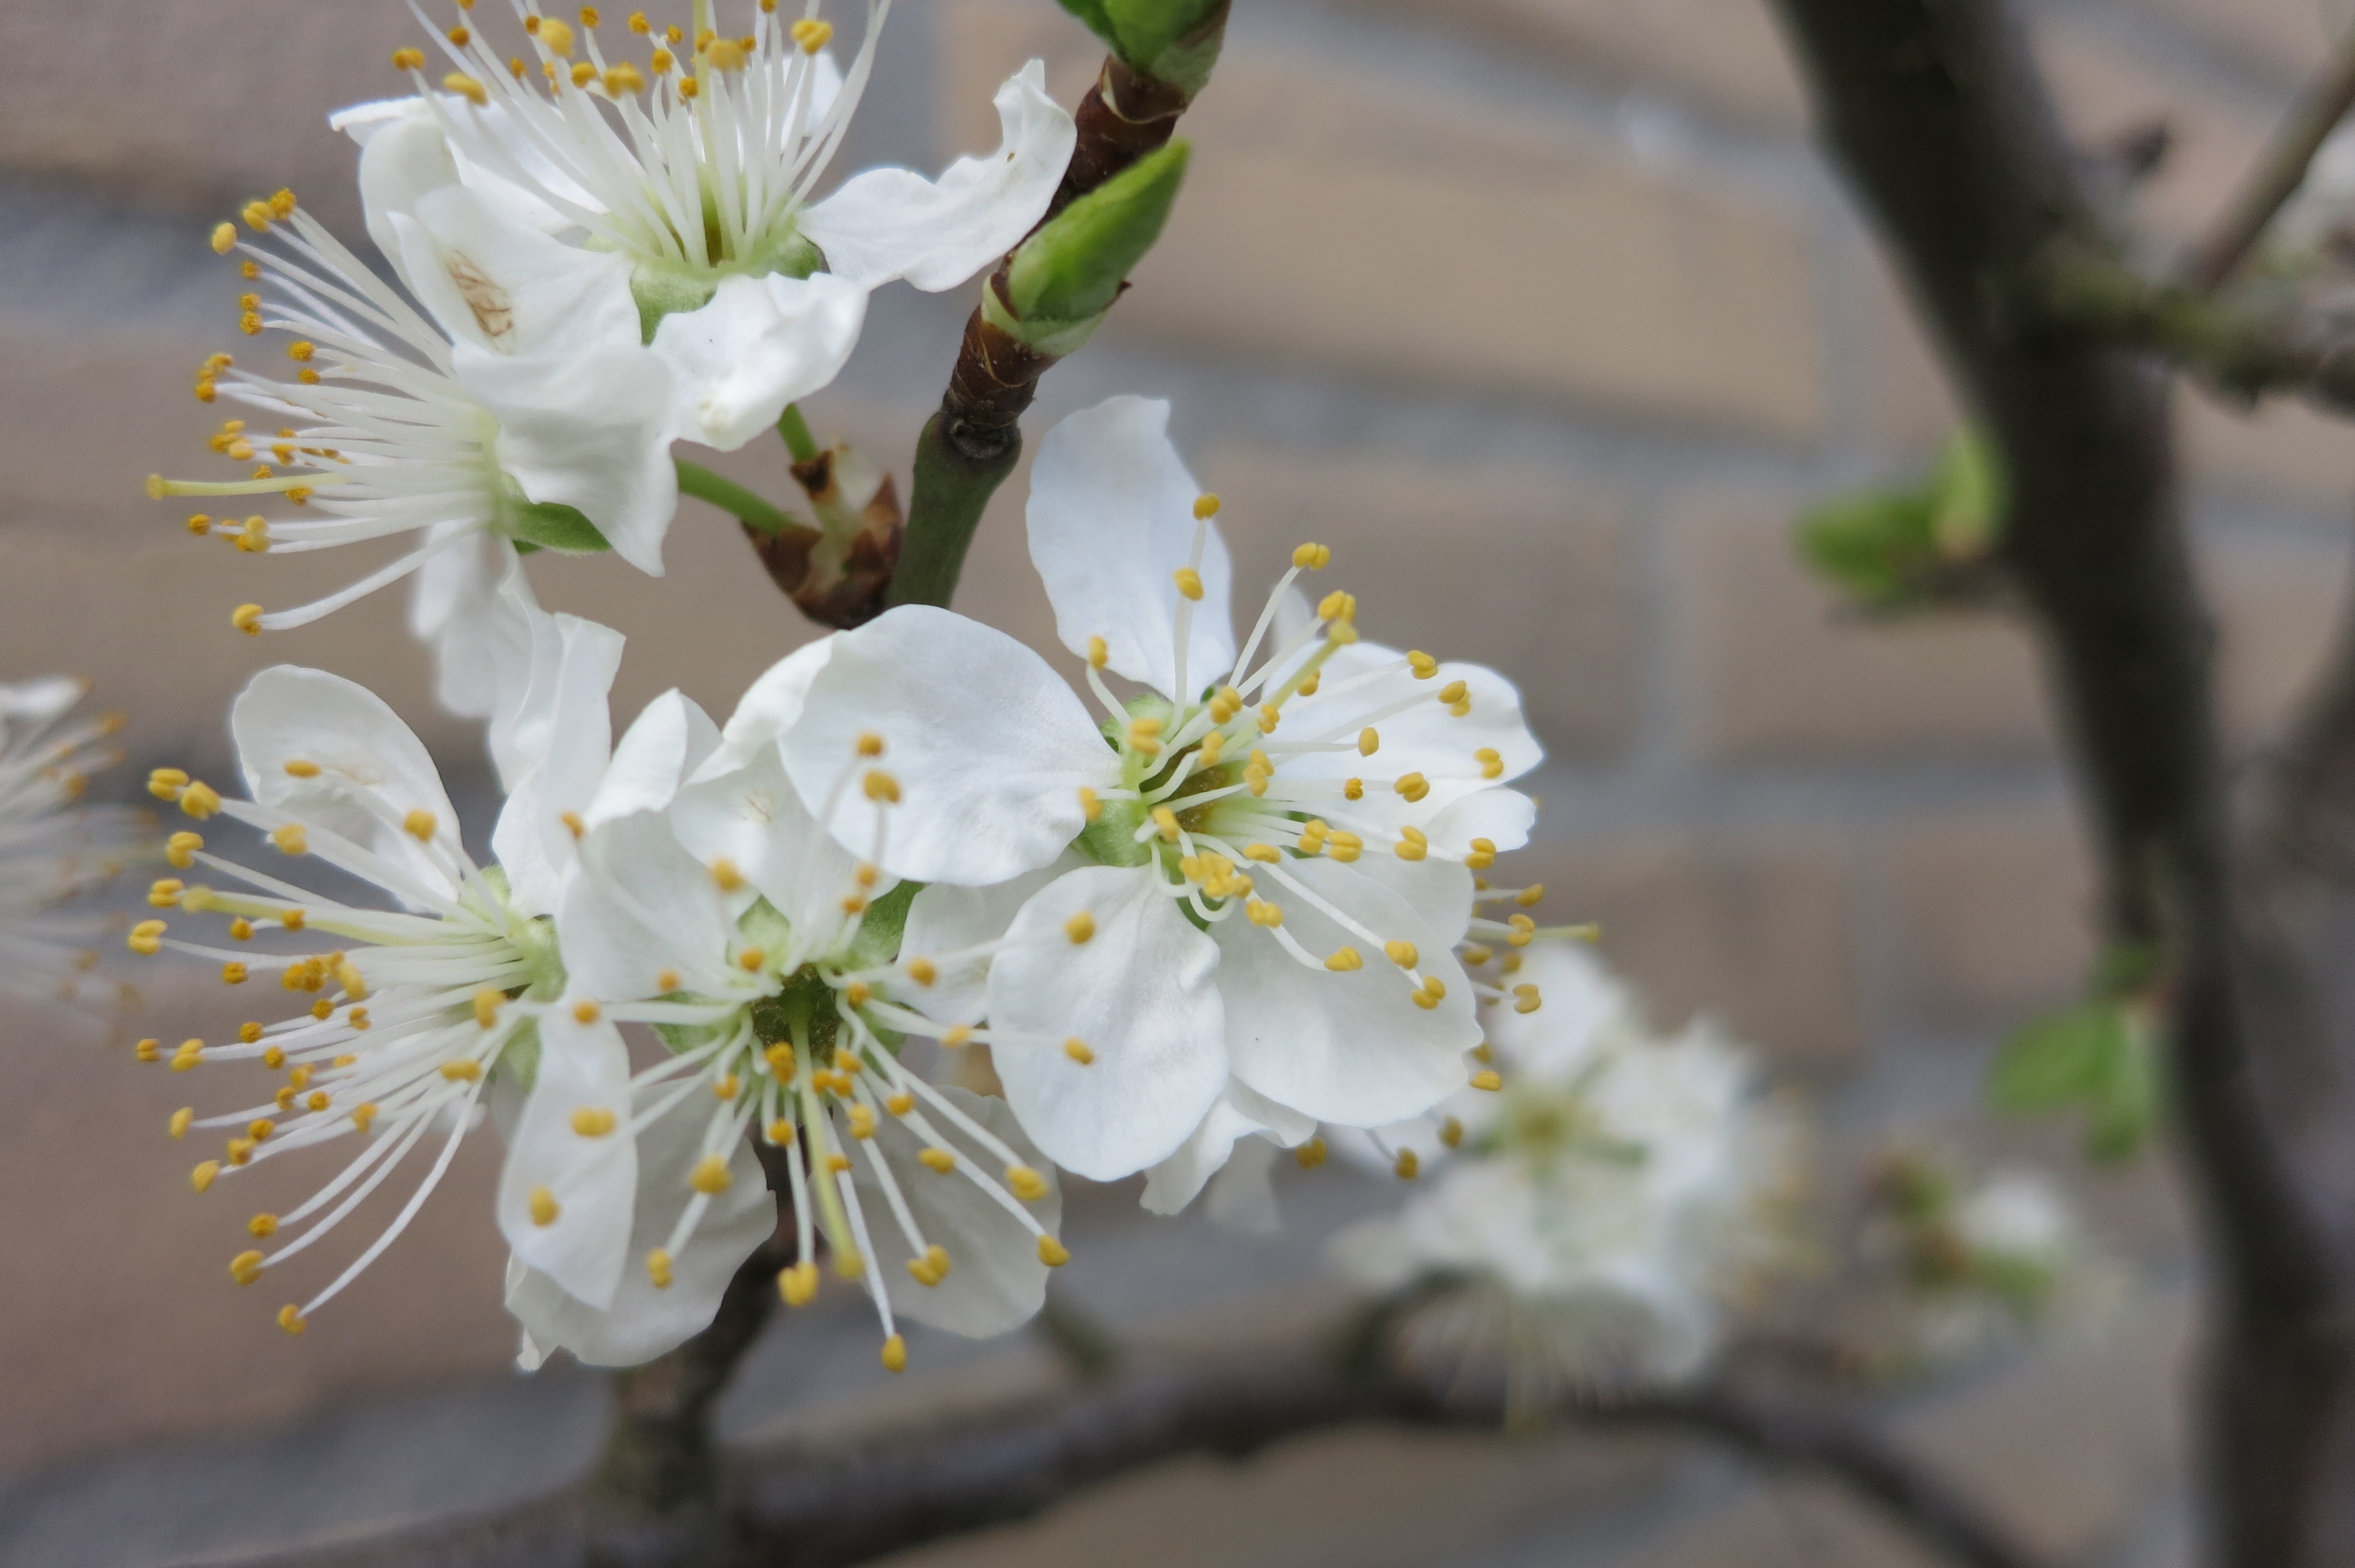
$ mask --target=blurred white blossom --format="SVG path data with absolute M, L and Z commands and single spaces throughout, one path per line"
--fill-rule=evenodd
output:
M 102 913 L 60 909 L 119 874 L 128 860 L 154 853 L 139 814 L 119 806 L 81 804 L 90 774 L 120 760 L 120 754 L 101 744 L 122 726 L 113 715 L 70 721 L 68 716 L 88 690 L 84 683 L 69 676 L 55 675 L 0 684 L 0 989 L 27 999 L 76 1001 L 100 961 L 95 944 L 107 922 Z

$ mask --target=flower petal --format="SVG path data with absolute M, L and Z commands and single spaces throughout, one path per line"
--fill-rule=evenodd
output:
M 824 388 L 839 372 L 858 343 L 866 310 L 866 290 L 826 272 L 802 279 L 774 274 L 727 277 L 709 302 L 694 311 L 665 315 L 655 332 L 651 351 L 672 373 L 671 433 L 723 450 L 733 450 L 774 426 L 787 405 Z
M 421 98 L 412 97 L 364 105 L 331 117 L 331 126 L 352 135 L 359 143 L 358 185 L 368 235 L 413 294 L 426 298 L 415 277 L 397 218 L 413 218 L 419 202 L 434 190 L 457 185 L 458 170 L 431 107 Z M 425 287 L 448 290 L 447 274 L 436 257 L 427 255 Z
M 726 1150 L 730 1184 L 712 1200 L 690 1241 L 672 1261 L 671 1284 L 655 1288 L 644 1264 L 648 1252 L 664 1245 L 694 1193 L 688 1179 L 702 1153 L 709 1120 L 709 1096 L 690 1096 L 639 1134 L 637 1152 L 640 1171 L 625 1266 L 609 1307 L 602 1310 L 575 1298 L 547 1275 L 530 1268 L 510 1274 L 506 1303 L 542 1354 L 562 1347 L 586 1364 L 620 1367 L 643 1363 L 670 1350 L 709 1325 L 739 1266 L 774 1234 L 777 1209 L 749 1141 L 735 1138 Z
M 913 898 L 902 933 L 900 953 L 902 964 L 918 959 L 944 959 L 946 956 L 995 942 L 1005 936 L 1028 899 L 1066 873 L 1091 863 L 1075 852 L 1067 852 L 1048 866 L 986 887 L 970 888 L 938 883 L 926 885 Z M 895 987 L 894 995 L 932 1018 L 946 1023 L 979 1023 L 986 1015 L 986 987 L 991 958 L 985 953 L 956 962 L 940 961 L 937 979 L 931 987 Z
M 636 812 L 666 810 L 677 798 L 682 784 L 719 745 L 719 730 L 699 705 L 674 689 L 651 701 L 619 742 L 582 814 L 587 827 Z
M 698 768 L 699 776 L 713 777 L 741 769 L 762 748 L 773 748 L 783 733 L 800 719 L 811 683 L 831 656 L 833 639 L 830 634 L 796 650 L 762 673 L 741 698 L 721 732 L 721 743 Z
M 795 940 L 795 958 L 804 961 L 820 952 L 845 923 L 844 899 L 860 890 L 855 877 L 860 862 L 817 827 L 787 778 L 774 745 L 760 748 L 746 766 L 715 778 L 707 776 L 680 790 L 670 818 L 680 842 L 707 867 L 726 861 L 788 921 Z M 867 894 L 877 898 L 890 889 L 880 883 Z M 789 955 L 772 954 L 783 962 Z
M 1511 978 L 1514 982 L 1537 985 L 1542 1003 L 1537 1011 L 1523 1015 L 1506 1004 L 1491 1004 L 1486 1011 L 1487 1035 L 1506 1070 L 1551 1081 L 1566 1080 L 1575 1075 L 1603 1049 L 1607 1032 L 1615 1024 L 1632 1019 L 1633 1000 L 1625 988 L 1582 945 L 1546 938 L 1522 948 L 1522 968 Z
M 532 671 L 534 619 L 541 613 L 513 546 L 501 537 L 462 523 L 442 524 L 427 533 L 429 543 L 439 544 L 449 532 L 473 532 L 473 537 L 433 551 L 413 575 L 408 622 L 412 635 L 430 648 L 434 665 L 436 697 L 444 708 L 459 716 L 490 720 L 485 739 L 503 789 L 511 789 L 530 765 L 513 749 L 513 726 L 526 700 Z
M 987 988 L 992 1027 L 1039 1036 L 1037 1044 L 993 1045 L 992 1057 L 1010 1106 L 1039 1147 L 1059 1165 L 1093 1180 L 1114 1180 L 1167 1159 L 1193 1133 L 1228 1081 L 1220 991 L 1213 979 L 1219 947 L 1188 923 L 1149 868 L 1088 867 L 1058 879 L 1026 903 L 1008 935 L 1016 940 L 995 959 Z M 1066 937 L 1066 923 L 1084 911 L 1093 921 L 1092 936 L 1077 945 Z M 1083 1042 L 1094 1057 L 1084 1065 L 1065 1053 L 1066 1038 Z
M 385 702 L 357 683 L 324 672 L 281 664 L 257 673 L 231 705 L 230 726 L 249 792 L 254 800 L 295 821 L 337 833 L 397 866 L 423 888 L 453 894 L 457 885 L 446 858 L 403 830 L 411 811 L 431 813 L 438 833 L 456 842 L 457 820 L 426 747 Z M 287 772 L 289 762 L 313 764 L 316 771 L 302 778 Z M 374 797 L 373 810 L 361 797 Z
M 1050 863 L 1086 825 L 1078 789 L 1115 786 L 1119 763 L 1076 695 L 1039 656 L 1009 636 L 943 609 L 906 605 L 832 640 L 832 654 L 810 685 L 805 714 L 781 742 L 786 767 L 806 806 L 841 842 L 900 877 L 978 887 Z M 900 786 L 900 804 L 883 809 L 868 799 L 860 779 L 879 771 Z M 861 738 L 872 736 L 883 741 L 882 753 L 871 762 L 860 753 Z M 874 853 L 879 810 L 886 814 L 880 853 Z
M 419 192 L 405 212 L 389 215 L 407 282 L 453 341 L 509 355 L 560 357 L 581 350 L 621 344 L 642 349 L 642 328 L 630 284 L 631 262 L 620 254 L 565 244 L 517 221 L 476 192 L 455 183 L 453 168 L 449 182 Z M 403 125 L 378 134 L 363 153 L 364 163 L 389 145 L 406 145 L 417 133 Z
M 1104 639 L 1112 670 L 1175 699 L 1175 625 L 1180 597 L 1173 574 L 1188 564 L 1199 526 L 1192 509 L 1201 492 L 1167 436 L 1167 403 L 1124 395 L 1064 418 L 1049 431 L 1039 446 L 1027 512 L 1029 553 L 1056 611 L 1059 637 L 1069 650 L 1085 658 L 1092 637 Z M 1199 571 L 1204 598 L 1193 607 L 1185 680 L 1193 692 L 1225 679 L 1236 656 L 1230 610 L 1231 566 L 1219 530 L 1209 524 Z
M 1044 63 L 1034 59 L 998 89 L 994 100 L 1004 129 L 1002 145 L 992 156 L 961 158 L 932 183 L 905 169 L 887 168 L 863 172 L 802 214 L 799 228 L 826 252 L 827 271 L 868 290 L 900 278 L 928 292 L 959 286 L 1014 247 L 1041 217 L 1062 178 L 1077 137 L 1074 122 L 1045 91 Z
M 602 1137 L 584 1137 L 574 1129 L 571 1118 L 581 1108 L 611 1110 L 625 1124 L 631 1102 L 631 1069 L 627 1047 L 617 1027 L 608 1020 L 583 1026 L 565 1004 L 547 1011 L 536 1022 L 539 1051 L 533 1086 L 511 1137 L 496 1199 L 497 1220 L 514 1255 L 589 1307 L 610 1308 L 626 1263 L 638 1174 L 635 1141 L 622 1126 Z
M 709 871 L 680 845 L 666 814 L 646 812 L 613 820 L 591 831 L 581 842 L 579 870 L 566 884 L 556 924 L 566 969 L 575 991 L 610 1001 L 647 998 L 678 988 L 723 995 L 735 980 L 725 968 L 734 915 Z M 672 985 L 659 983 L 666 970 L 671 971 Z
M 1266 1098 L 1232 1077 L 1203 1120 L 1175 1154 L 1151 1168 L 1141 1203 L 1147 1211 L 1170 1215 L 1185 1209 L 1210 1179 L 1226 1166 L 1240 1141 L 1268 1134 L 1285 1147 L 1295 1147 L 1316 1134 L 1316 1121 Z M 1247 1221 L 1256 1217 L 1247 1213 L 1235 1217 Z
M 512 903 L 519 913 L 533 916 L 553 914 L 576 853 L 577 827 L 608 765 L 612 734 L 607 697 L 622 656 L 623 637 L 612 630 L 570 615 L 549 616 L 534 608 L 529 622 L 534 637 L 532 680 L 513 724 L 509 749 L 527 770 L 515 786 L 493 832 L 493 852 L 509 877 Z
M 907 1284 L 906 1266 L 916 1256 L 891 1212 L 865 1149 L 857 1151 L 853 1177 L 882 1277 L 889 1281 L 892 1306 L 899 1315 L 965 1337 L 980 1338 L 1008 1331 L 1031 1318 L 1043 1305 L 1048 1267 L 1039 1257 L 1035 1234 L 962 1171 L 936 1173 L 919 1162 L 927 1143 L 901 1121 L 887 1115 L 868 1145 L 884 1159 L 925 1241 L 946 1250 L 953 1266 L 942 1282 L 930 1287 Z M 937 1091 L 1003 1141 L 1034 1169 L 1052 1170 L 1032 1146 L 1005 1102 L 946 1086 Z M 1050 1175 L 1048 1194 L 1023 1206 L 1051 1235 L 1060 1225 L 1061 1196 Z M 996 1161 L 964 1137 L 936 1121 L 936 1129 L 989 1171 Z
M 1303 964 L 1267 932 L 1238 917 L 1213 928 L 1221 953 L 1218 981 L 1226 1003 L 1226 1036 L 1234 1075 L 1272 1100 L 1323 1121 L 1362 1127 L 1398 1122 L 1429 1108 L 1466 1081 L 1463 1055 L 1481 1042 L 1468 982 L 1450 952 L 1405 899 L 1377 881 L 1328 860 L 1286 862 L 1283 871 L 1386 942 L 1403 939 L 1416 946 L 1418 961 L 1412 972 L 1402 970 L 1366 937 L 1344 927 L 1271 876 L 1261 878 L 1261 895 L 1281 906 L 1284 929 L 1313 955 L 1328 955 L 1346 946 L 1359 951 L 1363 968 L 1340 972 Z M 1428 1010 L 1411 1001 L 1415 975 L 1435 978 L 1446 988 L 1444 999 Z

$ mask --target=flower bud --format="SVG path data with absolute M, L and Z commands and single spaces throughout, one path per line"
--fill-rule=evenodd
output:
M 1117 296 L 1127 275 L 1157 239 L 1171 209 L 1188 163 L 1189 144 L 1174 142 L 1074 202 L 1018 248 L 1007 270 L 1003 302 L 1027 340 L 1092 325 Z M 1070 349 L 1035 341 L 1033 346 L 1066 354 Z

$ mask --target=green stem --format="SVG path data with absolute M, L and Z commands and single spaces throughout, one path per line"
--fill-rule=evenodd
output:
M 746 488 L 686 460 L 675 460 L 679 489 L 684 493 L 717 506 L 763 535 L 777 535 L 790 528 L 815 532 L 809 525 Z
M 797 463 L 808 462 L 819 456 L 820 449 L 797 405 L 789 404 L 780 417 L 777 427 L 794 461 Z
M 927 604 L 946 608 L 954 593 L 973 534 L 991 497 L 1018 462 L 1021 446 L 1018 431 L 1003 451 L 980 461 L 963 455 L 944 436 L 937 414 L 923 427 L 915 455 L 913 489 L 900 560 L 890 591 L 890 605 Z

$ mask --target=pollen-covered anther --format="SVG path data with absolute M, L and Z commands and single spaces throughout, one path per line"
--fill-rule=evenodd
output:
M 1397 1156 L 1393 1167 L 1395 1175 L 1401 1181 L 1414 1180 L 1420 1173 L 1420 1160 L 1416 1151 L 1412 1149 L 1402 1149 Z
M 646 84 L 645 76 L 635 66 L 625 60 L 608 65 L 602 74 L 602 80 L 608 95 L 616 99 L 633 96 L 644 90 Z
M 1096 925 L 1092 913 L 1083 910 L 1075 914 L 1063 923 L 1064 933 L 1072 945 L 1083 945 L 1095 936 Z
M 230 960 L 223 964 L 221 978 L 224 982 L 231 985 L 241 984 L 248 980 L 250 972 L 247 965 L 241 961 Z
M 248 603 L 238 606 L 232 612 L 230 620 L 233 628 L 248 635 L 259 635 L 262 629 L 261 622 L 264 612 L 260 604 Z
M 1076 1037 L 1065 1039 L 1063 1045 L 1063 1054 L 1071 1060 L 1083 1066 L 1092 1065 L 1096 1058 L 1096 1054 L 1085 1042 Z
M 130 950 L 146 956 L 152 956 L 161 951 L 162 938 L 168 927 L 166 922 L 159 919 L 152 919 L 136 923 L 128 933 L 126 944 Z
M 1080 805 L 1084 821 L 1092 823 L 1102 820 L 1103 804 L 1095 790 L 1082 785 L 1077 791 Z
M 869 800 L 880 803 L 898 803 L 900 799 L 900 786 L 894 775 L 880 769 L 869 769 L 862 780 L 863 792 Z
M 1470 841 L 1470 848 L 1465 858 L 1465 865 L 1475 871 L 1486 870 L 1493 866 L 1497 852 L 1493 841 L 1486 838 L 1475 838 Z
M 1252 924 L 1265 928 L 1273 929 L 1282 926 L 1284 916 L 1280 906 L 1271 902 L 1256 898 L 1248 900 L 1245 908 L 1246 916 Z
M 652 1250 L 646 1255 L 645 1266 L 650 1283 L 657 1289 L 667 1289 L 673 1282 L 672 1259 L 667 1250 L 659 1247 Z
M 938 978 L 938 968 L 928 959 L 918 957 L 908 960 L 904 967 L 908 977 L 918 985 L 928 987 L 935 983 Z
M 815 1261 L 804 1260 L 788 1266 L 778 1274 L 777 1284 L 781 1298 L 788 1306 L 796 1308 L 807 1305 L 815 1296 L 820 1281 L 820 1273 Z
M 1175 811 L 1167 806 L 1157 806 L 1153 809 L 1151 819 L 1162 841 L 1170 843 L 1178 843 L 1181 830 Z
M 1363 841 L 1358 834 L 1345 831 L 1336 831 L 1331 832 L 1326 842 L 1327 854 L 1334 860 L 1342 863 L 1354 863 L 1362 853 Z
M 1357 611 L 1357 602 L 1353 596 L 1345 591 L 1337 589 L 1326 596 L 1316 608 L 1319 620 L 1335 622 L 1352 622 Z
M 1410 825 L 1400 828 L 1401 837 L 1393 849 L 1399 859 L 1418 863 L 1427 857 L 1428 852 L 1428 838 L 1420 829 Z
M 954 1050 L 964 1047 L 971 1040 L 975 1031 L 970 1025 L 953 1025 L 940 1036 L 939 1043 L 943 1048 Z
M 147 1037 L 138 1041 L 134 1046 L 134 1058 L 143 1063 L 150 1063 L 161 1060 L 161 1040 L 154 1037 Z
M 176 906 L 186 885 L 177 878 L 163 878 L 153 882 L 146 899 L 153 907 L 169 908 Z
M 1293 567 L 1304 570 L 1319 570 L 1329 565 L 1333 552 L 1327 546 L 1310 542 L 1296 546 L 1291 556 Z
M 426 62 L 423 51 L 413 47 L 403 47 L 394 50 L 391 57 L 391 63 L 396 70 L 411 71 L 422 69 Z
M 1325 1163 L 1328 1153 L 1328 1147 L 1321 1137 L 1313 1137 L 1292 1150 L 1295 1162 L 1301 1169 L 1315 1169 Z
M 458 1058 L 443 1062 L 438 1070 L 443 1078 L 453 1082 L 475 1082 L 483 1076 L 483 1068 L 479 1063 L 470 1058 Z
M 444 90 L 461 95 L 479 108 L 488 106 L 488 93 L 483 83 L 468 73 L 453 71 L 443 76 L 441 83 Z
M 1190 566 L 1178 568 L 1172 574 L 1173 581 L 1180 596 L 1190 601 L 1199 601 L 1203 597 L 1204 589 L 1199 571 Z
M 1535 922 L 1526 915 L 1517 913 L 1509 917 L 1508 923 L 1509 929 L 1506 939 L 1510 946 L 1517 948 L 1527 947 L 1535 937 L 1536 929 Z
M 1037 1242 L 1036 1252 L 1040 1263 L 1050 1268 L 1059 1267 L 1068 1262 L 1071 1255 L 1066 1245 L 1053 1235 L 1040 1234 Z
M 307 831 L 301 823 L 288 822 L 273 829 L 269 835 L 273 845 L 282 853 L 291 856 L 304 855 L 308 853 Z
M 1384 943 L 1384 953 L 1394 964 L 1402 969 L 1412 969 L 1419 961 L 1419 950 L 1414 943 L 1402 939 L 1394 939 Z
M 587 1138 L 597 1138 L 608 1135 L 615 1128 L 617 1119 L 614 1111 L 605 1107 L 582 1107 L 576 1109 L 570 1117 L 570 1125 L 576 1135 Z
M 1160 717 L 1145 716 L 1132 719 L 1127 726 L 1127 739 L 1130 748 L 1146 757 L 1156 756 L 1164 748 L 1160 737 L 1166 728 L 1166 721 Z
M 704 1155 L 694 1168 L 688 1182 L 695 1192 L 707 1195 L 716 1195 L 728 1190 L 733 1182 L 726 1159 L 717 1153 Z
M 1007 1186 L 1017 1197 L 1028 1202 L 1036 1202 L 1047 1196 L 1050 1190 L 1048 1182 L 1037 1169 L 1022 1164 L 1014 1164 L 1006 1168 L 1005 1176 Z
M 258 1250 L 249 1250 L 237 1254 L 230 1261 L 229 1273 L 233 1281 L 240 1286 L 251 1284 L 260 1277 L 265 1262 L 264 1255 Z
M 1087 662 L 1092 669 L 1101 670 L 1108 664 L 1109 656 L 1108 644 L 1103 637 L 1092 635 L 1088 641 Z
M 1412 993 L 1412 999 L 1417 1007 L 1426 1011 L 1434 1010 L 1445 996 L 1445 986 L 1435 976 L 1422 976 L 1420 986 Z
M 1470 1075 L 1469 1083 L 1472 1088 L 1487 1092 L 1497 1092 L 1503 1087 L 1502 1075 L 1493 1068 L 1484 1068 Z
M 532 1223 L 537 1226 L 544 1228 L 554 1224 L 560 1214 L 562 1209 L 551 1191 L 547 1186 L 536 1186 L 530 1191 L 527 1200 L 527 1210 Z
M 1511 988 L 1515 1000 L 1515 1012 L 1524 1014 L 1539 1011 L 1542 1004 L 1541 993 L 1536 985 L 1525 982 Z
M 402 825 L 405 832 L 421 842 L 432 842 L 438 826 L 434 814 L 422 809 L 412 809 L 404 817 Z
M 1421 772 L 1409 772 L 1393 781 L 1394 791 L 1411 803 L 1418 803 L 1427 797 L 1430 791 L 1429 780 Z
M 192 1170 L 190 1181 L 193 1191 L 201 1193 L 207 1191 L 219 1173 L 220 1162 L 213 1160 L 205 1160 Z
M 806 54 L 815 55 L 832 38 L 834 29 L 831 24 L 816 18 L 805 18 L 794 23 L 789 35 L 794 43 Z

